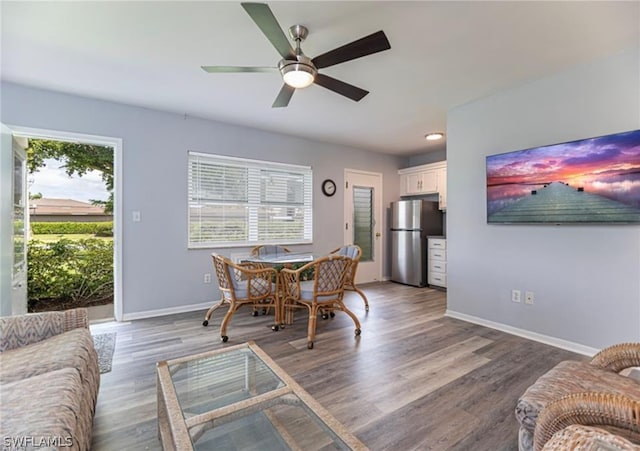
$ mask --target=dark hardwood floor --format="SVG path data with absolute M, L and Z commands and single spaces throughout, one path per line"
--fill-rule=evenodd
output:
M 208 327 L 201 326 L 205 311 L 180 314 L 125 323 L 107 323 L 92 325 L 92 332 L 118 331 L 112 372 L 102 375 L 94 426 L 93 450 L 151 450 L 162 449 L 157 438 L 155 362 L 253 340 L 328 410 L 372 450 L 517 450 L 517 426 L 513 411 L 517 398 L 534 380 L 561 360 L 585 358 L 563 350 L 469 323 L 445 317 L 446 293 L 428 288 L 419 289 L 392 283 L 364 285 L 371 309 L 367 314 L 360 298 L 352 292 L 347 295 L 347 304 L 361 320 L 362 336 L 354 338 L 352 319 L 339 311 L 334 319 L 318 320 L 318 332 L 314 349 L 306 349 L 306 318 L 298 313 L 295 323 L 278 332 L 270 330 L 272 316 L 252 317 L 248 308 L 236 313 L 228 328 L 229 343 L 220 342 L 219 327 L 224 311 L 217 311 Z

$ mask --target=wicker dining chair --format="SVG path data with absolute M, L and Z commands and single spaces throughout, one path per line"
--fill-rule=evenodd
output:
M 349 257 L 353 260 L 349 274 L 347 275 L 347 279 L 345 283 L 345 290 L 353 291 L 360 295 L 364 302 L 365 306 L 365 311 L 369 312 L 369 304 L 366 295 L 355 284 L 356 275 L 358 266 L 362 253 L 361 249 L 358 245 L 352 244 L 354 245 L 347 245 L 333 250 L 329 253 L 332 254 L 343 255 Z
M 629 440 L 636 444 L 640 443 L 640 400 L 634 399 L 626 395 L 603 392 L 584 392 L 567 395 L 551 402 L 544 407 L 537 420 L 534 436 L 534 446 L 536 451 L 556 449 L 597 449 L 586 446 L 585 440 L 599 439 L 601 443 L 610 441 L 612 445 Z M 565 429 L 573 425 L 583 425 L 580 430 L 562 434 Z M 581 439 L 582 448 L 574 448 L 578 443 Z M 635 451 L 640 448 L 627 442 Z M 594 427 L 604 429 L 599 433 Z M 610 449 L 630 449 L 613 447 Z
M 315 341 L 317 317 L 319 310 L 331 312 L 338 311 L 343 311 L 351 317 L 355 325 L 355 335 L 360 336 L 361 328 L 358 318 L 343 304 L 344 286 L 352 264 L 352 259 L 348 257 L 339 255 L 330 255 L 315 260 L 295 270 L 285 268 L 280 271 L 280 285 L 282 310 L 280 314 L 281 319 L 285 317 L 285 312 L 289 309 L 306 308 L 309 314 L 307 344 L 308 349 L 312 349 Z M 313 269 L 313 280 L 303 280 L 302 274 L 308 274 L 310 269 Z
M 222 342 L 228 342 L 227 326 L 231 318 L 239 307 L 246 305 L 251 305 L 253 309 L 253 315 L 257 316 L 258 309 L 273 306 L 275 307 L 277 292 L 277 272 L 272 268 L 257 267 L 251 263 L 236 264 L 222 255 L 211 253 L 221 295 L 221 300 L 210 308 L 205 315 L 203 326 L 207 326 L 214 311 L 224 304 L 229 304 L 229 308 L 221 324 L 220 333 Z M 278 330 L 276 314 L 276 322 L 272 328 Z

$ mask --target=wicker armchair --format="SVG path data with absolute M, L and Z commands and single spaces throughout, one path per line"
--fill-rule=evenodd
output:
M 361 248 L 357 245 L 347 245 L 333 250 L 329 253 L 332 254 L 343 255 L 351 258 L 353 261 L 345 283 L 345 290 L 353 291 L 360 295 L 364 302 L 365 306 L 365 311 L 368 312 L 369 308 L 368 300 L 366 296 L 355 284 L 356 275 L 358 266 L 362 253 Z
M 543 410 L 538 419 L 534 436 L 535 450 L 539 451 L 543 449 L 557 449 L 560 444 L 567 447 L 561 449 L 575 449 L 569 445 L 576 444 L 578 440 L 582 440 L 581 444 L 586 445 L 585 441 L 597 439 L 601 442 L 609 442 L 613 445 L 624 444 L 626 450 L 630 446 L 635 446 L 631 449 L 640 449 L 627 441 L 630 440 L 636 443 L 640 443 L 640 401 L 632 399 L 624 395 L 599 392 L 588 392 L 571 394 L 549 403 Z M 572 425 L 576 424 L 590 427 L 554 435 Z M 601 426 L 604 430 L 594 428 L 590 426 Z M 552 438 L 553 442 L 549 443 Z
M 227 258 L 212 252 L 212 257 L 221 295 L 221 300 L 210 308 L 205 315 L 203 326 L 207 326 L 214 311 L 224 304 L 229 304 L 229 309 L 221 324 L 220 335 L 223 342 L 228 342 L 227 326 L 231 318 L 239 307 L 250 304 L 253 308 L 253 315 L 257 316 L 259 307 L 265 308 L 269 306 L 275 306 L 277 293 L 277 272 L 272 268 L 262 268 L 250 263 L 236 264 Z M 278 330 L 276 314 L 276 322 L 273 326 L 274 330 Z
M 626 369 L 640 366 L 640 343 L 622 343 L 605 348 L 594 356 L 590 363 L 595 366 L 618 373 Z
M 285 268 L 280 271 L 280 284 L 283 309 L 279 316 L 284 319 L 284 313 L 287 309 L 306 308 L 309 314 L 307 344 L 308 349 L 313 349 L 316 331 L 316 320 L 319 310 L 331 312 L 338 311 L 343 311 L 351 317 L 355 325 L 355 335 L 359 336 L 361 332 L 359 320 L 343 303 L 344 285 L 351 268 L 352 260 L 348 256 L 331 255 L 313 261 L 295 270 Z M 301 275 L 309 270 L 313 269 L 313 280 L 303 281 Z
M 528 451 L 534 449 L 538 440 L 548 440 L 549 436 L 538 438 L 538 422 L 546 407 L 558 400 L 567 396 L 587 392 L 624 396 L 633 400 L 640 400 L 640 381 L 626 376 L 624 371 L 640 365 L 640 343 L 624 343 L 605 348 L 597 354 L 589 361 L 563 361 L 543 375 L 522 394 L 516 405 L 515 414 L 520 425 L 519 438 L 519 451 Z M 615 427 L 602 425 L 606 430 L 616 433 Z

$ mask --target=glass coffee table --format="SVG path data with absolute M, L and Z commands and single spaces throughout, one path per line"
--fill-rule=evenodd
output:
M 354 436 L 252 341 L 247 343 L 213 351 L 157 363 L 158 417 L 158 433 L 164 450 L 334 450 L 367 450 L 366 446 Z

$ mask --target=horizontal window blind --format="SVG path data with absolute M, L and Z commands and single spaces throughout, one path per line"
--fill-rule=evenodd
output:
M 311 167 L 188 152 L 189 248 L 264 244 L 310 243 L 312 239 L 312 172 Z

